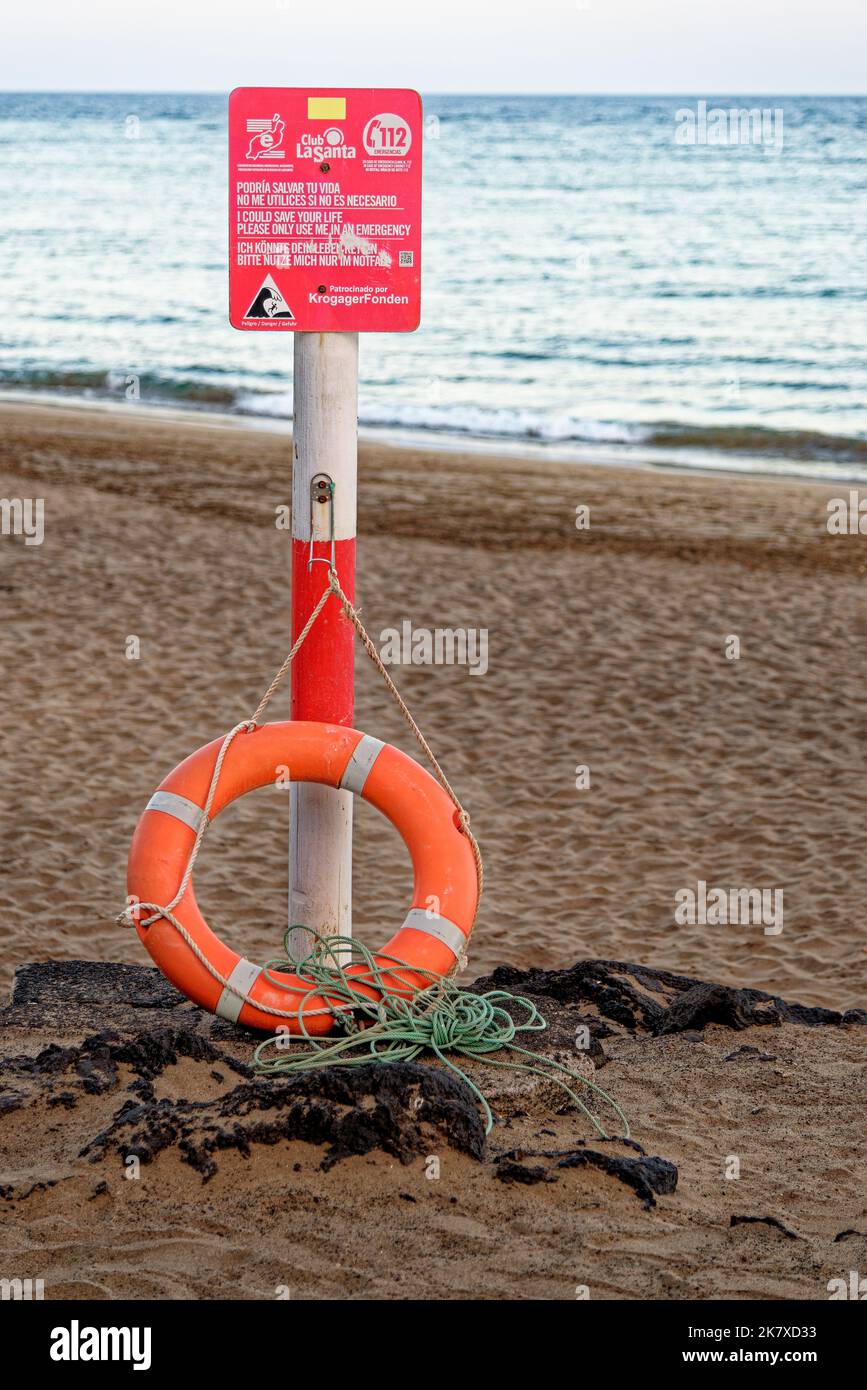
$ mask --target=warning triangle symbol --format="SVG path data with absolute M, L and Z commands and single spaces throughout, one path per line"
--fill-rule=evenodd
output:
M 277 287 L 273 277 L 269 274 L 265 278 L 244 317 L 248 319 L 294 319 L 294 314 Z

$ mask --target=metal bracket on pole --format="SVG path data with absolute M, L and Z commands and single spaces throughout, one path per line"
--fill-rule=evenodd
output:
M 310 517 L 310 544 L 307 567 L 309 572 L 315 562 L 327 563 L 333 572 L 336 568 L 335 533 L 335 484 L 327 473 L 321 472 L 312 477 L 310 488 L 311 494 Z M 328 532 L 331 545 L 330 560 L 323 557 L 315 557 L 314 552 L 314 538 L 317 534 L 316 515 L 317 506 L 326 504 L 329 508 Z

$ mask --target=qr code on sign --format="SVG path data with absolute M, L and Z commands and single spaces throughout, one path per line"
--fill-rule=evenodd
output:
M 399 267 L 412 267 L 414 262 L 414 251 L 399 251 Z

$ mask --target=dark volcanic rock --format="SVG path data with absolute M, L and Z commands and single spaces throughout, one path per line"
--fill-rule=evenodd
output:
M 413 1063 L 371 1063 L 350 1069 L 318 1069 L 295 1077 L 249 1080 L 213 1101 L 158 1101 L 124 1107 L 112 1123 L 81 1152 L 95 1162 L 112 1152 L 150 1162 L 162 1151 L 173 1146 L 207 1181 L 217 1170 L 216 1153 L 233 1148 L 248 1158 L 254 1144 L 273 1145 L 288 1139 L 328 1146 L 322 1165 L 326 1170 L 342 1158 L 381 1149 L 405 1163 L 428 1151 L 433 1139 L 480 1159 L 485 1145 L 484 1127 L 470 1091 L 450 1074 Z
M 749 992 L 720 985 L 697 984 L 675 997 L 668 1009 L 654 1021 L 653 1030 L 657 1035 L 677 1033 L 690 1029 L 703 1029 L 708 1023 L 715 1023 L 738 1030 L 754 1024 L 767 1023 L 778 1026 L 781 1021 L 780 1015 L 773 1007 L 761 1009 L 755 1007 L 749 996 Z
M 761 1053 L 758 1048 L 751 1046 L 743 1045 L 725 1056 L 723 1060 L 727 1062 L 735 1061 L 741 1059 L 746 1059 L 767 1062 L 775 1061 L 777 1057 L 773 1054 Z
M 511 1155 L 502 1156 L 496 1160 L 495 1175 L 499 1180 L 506 1182 L 515 1182 L 528 1185 L 540 1182 L 553 1182 L 557 1180 L 555 1175 L 551 1175 L 545 1165 L 527 1166 Z
M 806 1026 L 839 1026 L 847 1024 L 867 1024 L 867 1011 L 855 1008 L 844 1013 L 789 1002 L 763 991 L 713 984 L 664 971 L 617 961 L 587 960 L 561 971 L 526 970 L 501 965 L 489 976 L 476 980 L 470 988 L 481 993 L 494 989 L 505 989 L 528 996 L 538 1003 L 547 998 L 568 1006 L 592 1006 L 598 1015 L 633 1032 L 647 1032 L 657 1036 L 697 1030 L 712 1022 L 737 1030 L 756 1024 L 775 1025 L 785 1022 Z
M 610 1175 L 634 1190 L 648 1210 L 656 1205 L 654 1194 L 667 1195 L 676 1191 L 678 1176 L 677 1166 L 665 1159 L 643 1155 L 636 1157 L 613 1155 L 586 1148 L 580 1148 L 565 1153 L 555 1152 L 511 1150 L 497 1159 L 496 1176 L 504 1181 L 529 1183 L 554 1180 L 556 1176 L 554 1170 L 581 1167 L 593 1167 Z M 525 1167 L 521 1160 L 526 1157 L 554 1160 L 546 1166 Z
M 0 1027 L 26 1032 L 32 1028 L 50 1028 L 58 1037 L 98 1032 L 109 1028 L 120 1035 L 143 1029 L 158 1029 L 168 1025 L 183 1026 L 210 1033 L 211 1024 L 203 1022 L 206 1016 L 175 989 L 155 967 L 74 960 L 65 962 L 42 962 L 21 966 L 16 972 L 11 1002 L 0 1014 Z
M 248 1156 L 254 1148 L 296 1139 L 325 1146 L 324 1167 L 349 1155 L 380 1149 L 405 1163 L 440 1142 L 480 1160 L 486 1148 L 482 1122 L 474 1094 L 456 1077 L 435 1065 L 370 1063 L 354 1069 L 322 1069 L 291 1077 L 256 1077 L 249 1064 L 257 1034 L 208 1015 L 188 1002 L 153 968 L 77 961 L 26 966 L 18 972 L 12 1002 L 0 1012 L 4 1041 L 0 1048 L 5 1085 L 0 1095 L 0 1124 L 11 1123 L 23 1106 L 43 1104 L 57 1112 L 76 1108 L 84 1097 L 101 1107 L 93 1126 L 106 1125 L 82 1151 L 93 1163 L 110 1154 L 136 1155 L 145 1163 L 171 1148 L 207 1179 L 216 1171 L 219 1152 L 232 1149 Z M 829 1026 L 867 1023 L 864 1010 L 842 1014 L 792 1003 L 760 991 L 708 983 L 643 966 L 585 960 L 564 971 L 520 970 L 505 966 L 470 987 L 476 992 L 502 988 L 533 999 L 546 1018 L 546 1029 L 517 1037 L 521 1046 L 566 1060 L 576 1045 L 576 1028 L 587 1026 L 590 1054 L 600 1066 L 605 1062 L 604 1040 L 618 1033 L 699 1035 L 708 1023 L 737 1031 L 751 1024 Z M 494 1168 L 504 1182 L 552 1182 L 566 1168 L 596 1167 L 627 1183 L 649 1207 L 656 1195 L 673 1191 L 678 1177 L 674 1165 L 639 1151 L 630 1157 L 581 1147 L 555 1153 L 501 1155 Z M 159 1078 L 184 1060 L 187 1098 L 166 1097 Z M 34 1029 L 54 1040 L 35 1055 L 25 1052 Z M 524 1011 L 507 1005 L 518 1023 Z
M 49 1005 L 63 999 L 67 1006 L 97 1004 L 102 1011 L 109 1005 L 136 1008 L 174 1009 L 188 1003 L 157 969 L 134 965 L 72 960 L 65 962 L 38 962 L 22 966 L 16 972 L 12 1000 L 13 1007 L 20 1008 L 29 1004 Z
M 32 1058 L 22 1057 L 10 1058 L 7 1065 L 23 1076 L 78 1078 L 81 1089 L 91 1095 L 113 1090 L 119 1083 L 119 1067 L 124 1064 L 139 1077 L 151 1081 L 183 1056 L 199 1061 L 219 1062 L 242 1075 L 251 1075 L 249 1067 L 224 1054 L 203 1036 L 191 1029 L 180 1027 L 164 1027 L 153 1032 L 145 1031 L 132 1038 L 121 1038 L 117 1033 L 107 1031 L 87 1037 L 81 1044 L 62 1047 L 52 1043 Z
M 676 1165 L 658 1156 L 643 1156 L 635 1158 L 607 1154 L 592 1150 L 579 1149 L 558 1161 L 558 1168 L 568 1168 L 582 1166 L 592 1166 L 616 1178 L 633 1189 L 648 1209 L 655 1206 L 654 1194 L 667 1195 L 676 1191 L 678 1172 Z

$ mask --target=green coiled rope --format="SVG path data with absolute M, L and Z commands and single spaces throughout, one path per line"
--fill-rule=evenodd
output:
M 379 952 L 377 957 L 357 939 L 339 936 L 323 937 L 313 931 L 313 949 L 301 963 L 289 960 L 288 941 L 291 926 L 284 935 L 285 958 L 267 961 L 263 973 L 278 988 L 297 990 L 299 978 L 307 987 L 297 1010 L 303 1037 L 296 1042 L 285 1029 L 259 1043 L 252 1064 L 262 1074 L 295 1074 L 325 1066 L 357 1066 L 365 1063 L 410 1061 L 428 1049 L 467 1085 L 483 1109 L 487 1135 L 493 1127 L 492 1111 L 483 1093 L 447 1053 L 545 1078 L 560 1086 L 604 1138 L 609 1138 L 603 1126 L 564 1078 L 597 1094 L 613 1109 L 623 1126 L 623 1137 L 629 1138 L 629 1124 L 619 1105 L 598 1085 L 553 1059 L 536 1054 L 514 1041 L 519 1034 L 544 1030 L 547 1023 L 531 1000 L 499 989 L 479 995 L 462 989 L 453 980 Z M 305 1004 L 315 996 L 323 996 L 324 1004 L 306 1011 L 308 1016 L 330 1013 L 343 1030 L 343 1037 L 322 1039 L 310 1035 L 305 1024 Z M 398 973 L 401 969 L 431 982 L 418 992 Z M 490 1055 L 504 1049 L 532 1060 L 510 1061 Z M 523 1007 L 527 1018 L 516 1023 L 504 1004 Z M 274 970 L 292 973 L 296 981 L 290 986 L 270 973 Z M 362 990 L 368 985 L 377 995 L 371 999 Z

